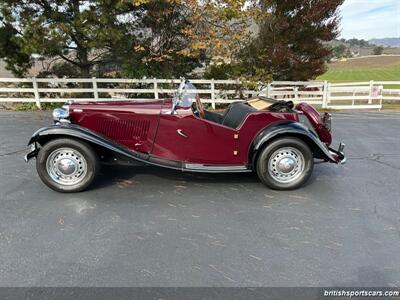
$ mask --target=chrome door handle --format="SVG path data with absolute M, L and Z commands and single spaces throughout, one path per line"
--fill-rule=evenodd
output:
M 188 138 L 188 136 L 184 133 L 183 132 L 181 129 L 177 129 L 177 133 L 183 137 L 186 138 Z

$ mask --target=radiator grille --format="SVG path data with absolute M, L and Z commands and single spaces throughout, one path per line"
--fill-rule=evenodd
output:
M 143 141 L 147 139 L 147 137 L 150 125 L 150 121 L 146 120 L 115 120 L 105 119 L 100 121 L 98 125 L 98 131 L 110 138 L 118 140 L 129 140 L 134 139 Z

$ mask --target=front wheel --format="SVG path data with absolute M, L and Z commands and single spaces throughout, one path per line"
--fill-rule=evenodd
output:
M 308 145 L 300 139 L 292 137 L 285 138 L 280 138 L 267 145 L 260 154 L 258 158 L 256 168 L 258 176 L 263 183 L 272 189 L 283 190 L 288 190 L 295 189 L 303 185 L 308 180 L 312 173 L 314 164 L 313 155 Z
M 94 180 L 99 170 L 99 164 L 97 155 L 89 144 L 75 139 L 60 138 L 51 141 L 45 144 L 40 150 L 36 159 L 36 165 L 37 171 L 42 181 L 49 187 L 59 192 L 77 192 L 85 190 Z

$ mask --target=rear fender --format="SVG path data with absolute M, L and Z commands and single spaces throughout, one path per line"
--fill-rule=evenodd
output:
M 269 126 L 263 129 L 253 140 L 249 154 L 249 162 L 252 162 L 254 167 L 256 160 L 259 151 L 263 149 L 266 144 L 279 137 L 296 137 L 302 140 L 308 144 L 313 152 L 314 157 L 317 158 L 323 159 L 326 161 L 337 163 L 339 162 L 336 154 L 331 152 L 329 148 L 318 138 L 314 132 L 304 125 L 300 123 L 296 122 L 292 122 L 288 123 L 282 123 L 274 125 Z

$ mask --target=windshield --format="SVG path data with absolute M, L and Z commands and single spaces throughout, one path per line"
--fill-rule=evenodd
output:
M 176 106 L 185 107 L 189 107 L 193 104 L 192 103 L 196 101 L 197 95 L 197 90 L 195 86 L 191 83 L 188 81 L 182 81 L 180 85 L 176 94 L 174 98 L 174 102 Z

